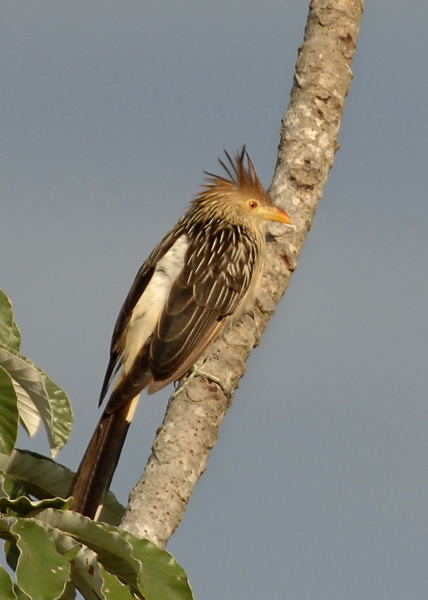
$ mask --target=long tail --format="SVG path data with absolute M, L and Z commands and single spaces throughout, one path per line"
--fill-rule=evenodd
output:
M 108 490 L 122 450 L 129 426 L 132 420 L 139 398 L 139 394 L 132 399 L 112 412 L 108 411 L 109 406 L 107 406 L 98 423 L 81 462 L 77 474 L 70 492 L 74 499 L 72 509 L 95 520 L 99 516 L 105 495 Z

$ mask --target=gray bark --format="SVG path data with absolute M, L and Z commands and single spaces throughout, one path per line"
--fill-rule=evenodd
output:
M 289 233 L 279 225 L 272 226 L 273 240 L 269 247 L 263 279 L 252 315 L 247 315 L 231 330 L 211 345 L 204 357 L 197 363 L 197 368 L 217 378 L 218 382 L 199 374 L 192 377 L 171 399 L 162 425 L 157 433 L 152 452 L 142 477 L 131 493 L 129 504 L 122 522 L 122 527 L 138 536 L 148 538 L 162 548 L 180 523 L 195 485 L 205 469 L 210 452 L 216 442 L 222 421 L 232 401 L 233 395 L 246 368 L 246 361 L 251 351 L 258 343 L 280 299 L 285 291 L 303 245 L 339 145 L 338 137 L 345 101 L 352 79 L 351 67 L 365 0 L 313 0 L 310 6 L 304 42 L 299 51 L 289 107 L 283 119 L 277 163 L 270 192 L 274 202 L 286 210 L 292 218 L 297 231 Z

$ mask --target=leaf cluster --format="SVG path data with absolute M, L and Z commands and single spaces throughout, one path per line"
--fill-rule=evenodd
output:
M 20 353 L 21 335 L 15 322 L 11 303 L 6 295 L 0 292 L 0 538 L 5 539 L 5 551 L 8 568 L 0 565 L 0 599 L 7 600 L 74 600 L 77 589 L 86 600 L 192 600 L 192 594 L 185 571 L 179 566 L 171 554 L 158 548 L 148 540 L 139 539 L 118 527 L 124 509 L 117 501 L 112 493 L 108 494 L 100 521 L 96 522 L 70 510 L 71 499 L 66 497 L 75 473 L 51 459 L 32 452 L 15 449 L 19 422 L 31 436 L 44 424 L 53 457 L 66 442 L 72 428 L 72 411 L 66 395 L 48 376 L 42 369 Z
M 73 421 L 71 406 L 64 391 L 50 379 L 46 372 L 29 359 L 20 353 L 21 337 L 19 329 L 14 319 L 12 306 L 8 297 L 0 290 L 0 452 L 8 454 L 12 451 L 15 445 L 18 433 L 18 427 L 19 421 L 30 436 L 34 436 L 42 423 L 45 428 L 53 457 L 61 449 L 68 439 L 71 432 Z

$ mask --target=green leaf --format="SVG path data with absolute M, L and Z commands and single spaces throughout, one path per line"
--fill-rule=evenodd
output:
M 5 569 L 0 565 L 0 588 L 2 595 L 2 600 L 17 600 L 17 596 L 14 592 L 14 587 L 13 582 L 11 578 Z
M 54 541 L 57 551 L 65 557 L 70 561 L 74 561 L 82 549 L 81 545 L 69 535 L 65 534 L 57 529 L 49 527 L 44 523 L 38 521 L 36 516 L 35 521 L 39 523 L 42 523 L 43 527 L 47 527 L 49 534 Z
M 17 398 L 11 378 L 5 369 L 0 366 L 0 451 L 9 455 L 12 451 L 16 442 L 18 427 L 18 419 Z
M 69 580 L 66 584 L 65 589 L 63 593 L 60 598 L 60 600 L 75 600 L 76 596 L 76 590 L 74 586 Z
M 87 600 L 135 600 L 135 596 L 127 585 L 123 583 L 114 575 L 105 570 L 103 566 L 97 561 L 95 553 L 83 545 L 73 560 L 71 574 L 71 580 L 73 584 L 83 596 Z M 57 529 L 53 529 L 57 540 L 57 547 L 65 543 L 69 543 L 70 537 L 59 533 Z
M 132 591 L 147 600 L 192 600 L 192 595 L 186 574 L 182 568 L 178 565 L 170 553 L 160 549 L 147 540 L 140 539 L 116 527 L 111 526 L 104 523 L 96 522 L 71 511 L 58 511 L 54 509 L 47 509 L 37 514 L 37 519 L 71 536 L 79 542 L 87 546 L 97 554 L 98 560 L 104 568 L 124 582 L 131 586 Z
M 62 600 L 72 600 L 75 596 L 74 591 L 69 584 L 69 568 L 82 547 L 72 538 L 54 529 L 49 528 L 45 531 L 46 526 L 33 518 L 20 518 L 13 516 L 2 516 L 0 520 L 0 537 L 5 539 L 5 552 L 8 564 L 16 573 L 19 567 L 23 569 L 24 581 L 30 567 L 34 567 L 31 561 L 31 552 L 36 552 L 38 559 L 35 564 L 36 569 L 42 566 L 46 571 L 46 575 L 55 579 L 63 580 L 67 580 L 63 591 L 59 593 Z M 15 584 L 15 591 L 20 599 L 27 600 L 28 596 Z M 33 594 L 31 587 L 29 600 L 39 597 L 39 592 Z M 26 544 L 30 549 L 30 555 L 21 552 Z M 47 562 L 43 562 L 43 552 L 47 549 Z M 39 585 L 39 580 L 34 579 L 34 586 Z M 64 564 L 68 565 L 64 571 L 60 567 Z M 22 560 L 26 560 L 26 565 L 22 566 Z M 58 556 L 54 551 L 54 547 L 58 551 Z M 24 528 L 25 535 L 21 532 Z M 48 570 L 52 567 L 53 571 Z
M 13 351 L 0 346 L 0 364 L 10 375 L 18 395 L 18 410 L 25 426 L 30 433 L 34 433 L 38 426 L 36 412 L 38 413 L 46 429 L 52 453 L 54 454 L 67 442 L 72 426 L 72 411 L 66 395 L 48 376 L 44 371 L 29 359 Z
M 17 396 L 19 416 L 21 423 L 30 437 L 33 437 L 39 429 L 42 420 L 39 412 L 34 402 L 22 386 L 16 381 L 13 381 L 15 392 Z
M 77 513 L 70 511 L 62 512 L 62 518 L 59 512 L 53 509 L 48 509 L 38 514 L 38 519 L 47 524 L 48 526 L 71 536 L 80 543 L 86 546 L 98 555 L 98 559 L 109 571 L 118 576 L 129 585 L 141 597 L 138 587 L 138 579 L 139 563 L 132 558 L 130 552 L 130 546 L 126 541 L 121 539 L 119 528 L 112 534 L 109 532 L 106 525 L 92 520 Z M 90 574 L 96 571 L 96 562 L 91 563 L 86 556 L 83 562 L 84 568 L 87 571 L 90 564 Z M 95 579 L 93 585 L 99 587 Z
M 0 512 L 11 514 L 15 516 L 24 517 L 36 510 L 42 510 L 48 508 L 54 508 L 62 510 L 67 509 L 71 502 L 71 498 L 67 500 L 60 498 L 52 498 L 34 501 L 25 496 L 22 496 L 14 499 L 3 497 L 0 498 Z
M 5 496 L 9 498 L 16 498 L 23 495 L 27 493 L 23 485 L 12 477 L 5 473 L 0 471 L 0 497 Z M 0 456 L 6 456 L 1 454 L 0 454 Z
M 33 600 L 26 594 L 15 584 L 14 589 L 15 592 L 18 600 Z
M 0 454 L 0 471 L 13 478 L 24 486 L 28 493 L 42 499 L 56 497 L 67 497 L 75 474 L 69 469 L 48 457 L 29 451 L 15 449 L 10 455 Z
M 170 553 L 160 549 L 149 541 L 142 539 L 137 539 L 137 543 L 132 543 L 132 553 L 134 557 L 140 561 L 141 569 L 139 576 L 140 584 L 145 598 L 149 598 L 166 600 L 185 599 L 189 600 L 193 597 L 187 577 L 185 572 Z
M 94 569 L 88 570 L 88 564 L 93 562 L 93 553 L 86 548 L 79 544 L 70 536 L 55 528 L 48 528 L 55 542 L 57 550 L 72 560 L 71 565 L 71 582 L 82 594 L 86 600 L 98 600 L 102 599 L 101 585 L 102 581 L 98 574 L 98 567 L 96 562 L 94 565 Z M 87 557 L 90 552 L 91 556 Z
M 34 600 L 57 600 L 63 592 L 70 573 L 70 564 L 67 558 L 58 553 L 51 535 L 40 525 L 33 520 L 27 519 L 18 519 L 10 528 L 11 533 L 17 538 L 17 545 L 20 551 L 16 572 L 19 587 Z
M 31 404 L 35 405 L 39 414 L 49 431 L 52 420 L 52 412 L 45 388 L 44 387 L 43 380 L 37 369 L 28 361 L 23 357 L 4 348 L 0 347 L 0 364 L 9 374 L 18 390 L 19 398 L 22 404 L 22 398 L 28 397 Z
M 10 299 L 0 290 L 0 344 L 8 348 L 19 352 L 20 346 L 20 332 L 14 320 L 13 309 Z
M 71 470 L 47 457 L 32 452 L 15 449 L 11 455 L 0 454 L 0 471 L 24 486 L 26 493 L 41 499 L 56 497 L 67 498 L 75 474 Z M 114 525 L 118 525 L 124 512 L 124 507 L 118 502 L 113 493 L 109 492 L 105 499 L 103 509 L 100 516 L 101 520 Z
M 51 432 L 53 441 L 56 445 L 52 449 L 52 454 L 54 458 L 58 451 L 68 440 L 72 430 L 73 424 L 73 415 L 71 406 L 67 396 L 63 390 L 52 380 L 44 370 L 34 363 L 31 363 L 39 372 L 43 380 L 45 389 L 49 398 L 52 411 L 52 421 Z
M 101 574 L 102 570 L 102 566 L 97 562 L 95 554 L 87 548 L 81 546 L 79 552 L 73 561 L 71 573 L 71 580 L 73 584 L 79 591 L 86 600 L 107 600 L 102 590 L 104 580 Z M 136 597 L 130 597 L 134 600 Z
M 128 586 L 124 585 L 116 576 L 110 573 L 100 565 L 100 574 L 102 578 L 103 582 L 102 587 L 102 592 L 106 600 L 134 600 L 135 596 L 131 592 Z

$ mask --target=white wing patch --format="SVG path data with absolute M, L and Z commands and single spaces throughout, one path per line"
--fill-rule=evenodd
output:
M 183 269 L 185 256 L 189 243 L 186 235 L 182 235 L 177 240 L 157 263 L 153 276 L 134 308 L 127 329 L 125 342 L 123 367 L 125 373 L 129 372 L 141 349 L 154 330 L 167 301 L 172 285 Z

